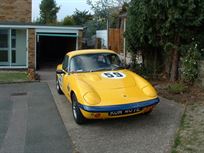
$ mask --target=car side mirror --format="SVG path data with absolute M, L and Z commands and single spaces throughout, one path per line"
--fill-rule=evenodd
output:
M 56 70 L 56 73 L 59 74 L 64 74 L 66 73 L 62 70 Z

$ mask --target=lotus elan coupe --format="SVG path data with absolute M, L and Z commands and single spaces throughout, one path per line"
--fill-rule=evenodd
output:
M 56 75 L 56 87 L 59 94 L 63 94 L 67 97 L 68 101 L 72 103 L 72 111 L 74 119 L 76 123 L 81 124 L 85 123 L 89 119 L 102 119 L 123 117 L 140 114 L 147 114 L 151 112 L 155 106 L 159 103 L 159 99 L 155 90 L 151 84 L 143 78 L 136 74 L 125 68 L 121 61 L 119 57 L 114 51 L 108 50 L 99 50 L 95 49 L 93 50 L 81 50 L 69 52 L 64 57 L 63 63 L 57 66 Z

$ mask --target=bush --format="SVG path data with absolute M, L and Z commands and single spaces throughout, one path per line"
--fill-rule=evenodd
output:
M 172 83 L 174 84 L 170 84 L 168 87 L 168 90 L 169 92 L 174 94 L 178 94 L 186 92 L 187 88 L 187 86 L 186 86 L 182 83 Z
M 192 48 L 191 46 L 188 50 L 187 53 L 183 59 L 182 62 L 182 68 L 181 72 L 182 80 L 187 83 L 190 84 L 194 83 L 194 82 L 198 76 L 199 71 L 198 67 L 198 63 L 200 58 L 200 54 L 198 49 L 197 48 L 197 44 L 194 44 Z
M 142 64 L 134 63 L 133 62 L 130 66 L 130 69 L 136 73 L 143 76 L 149 76 L 149 75 L 153 73 L 149 70 L 151 69 L 146 69 Z

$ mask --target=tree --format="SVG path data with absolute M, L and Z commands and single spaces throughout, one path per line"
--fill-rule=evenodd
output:
M 38 24 L 42 23 L 40 21 L 40 18 L 38 17 L 36 18 L 31 22 L 33 23 Z
M 148 54 L 148 51 L 152 49 L 155 53 L 162 50 L 164 56 L 165 70 L 171 81 L 174 81 L 178 79 L 178 69 L 180 56 L 185 52 L 194 39 L 191 39 L 197 37 L 199 30 L 204 23 L 204 1 L 196 0 L 193 1 L 191 0 L 174 1 L 170 0 L 143 0 L 145 1 L 137 0 L 132 0 L 129 6 L 128 15 L 128 19 L 126 36 L 129 48 L 130 51 L 135 52 L 142 49 L 142 52 Z
M 65 25 L 76 25 L 75 20 L 74 21 L 73 16 L 67 16 L 63 19 L 62 24 Z
M 93 19 L 93 15 L 90 15 L 92 14 L 88 12 L 90 11 L 83 10 L 85 11 L 80 11 L 76 9 L 73 15 L 69 16 L 67 16 L 63 19 L 62 24 L 65 25 L 79 25 L 83 26 L 89 21 Z
M 116 20 L 118 19 L 118 15 L 119 15 L 121 10 L 125 11 L 124 10 L 130 0 L 101 0 L 95 1 L 91 0 L 87 0 L 87 4 L 91 6 L 91 8 L 94 12 L 95 21 L 96 19 L 100 28 L 101 26 L 101 30 L 102 29 L 106 28 L 106 23 L 108 19 L 111 27 L 115 25 Z
M 55 1 L 56 0 L 42 0 L 40 6 L 40 23 L 45 24 L 53 24 L 57 22 L 57 14 L 60 8 L 61 7 L 58 7 Z
M 84 25 L 87 21 L 92 20 L 92 16 L 93 17 L 89 12 L 90 11 L 83 10 L 85 11 L 79 11 L 77 8 L 72 16 L 74 21 L 75 21 L 76 25 Z
M 112 12 L 113 10 L 114 12 L 114 8 L 117 9 L 121 9 L 123 7 L 124 3 L 125 5 L 131 1 L 129 0 L 101 0 L 95 1 L 91 0 L 87 0 L 87 4 L 90 5 L 96 16 L 98 16 L 100 18 L 107 18 Z

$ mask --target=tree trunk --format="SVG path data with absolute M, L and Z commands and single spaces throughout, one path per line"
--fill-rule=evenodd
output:
M 164 74 L 163 78 L 169 80 L 170 75 L 170 71 L 171 67 L 170 68 L 171 65 L 169 57 L 166 57 L 166 60 L 163 62 L 165 62 L 164 67 L 165 65 L 164 70 Z
M 154 68 L 153 73 L 153 78 L 157 78 L 157 62 L 158 64 L 157 60 L 158 52 L 156 49 L 156 47 L 153 53 L 154 55 L 153 70 Z
M 179 54 L 177 49 L 175 48 L 174 48 L 172 53 L 173 53 L 172 59 L 172 63 L 170 64 L 172 64 L 171 69 L 170 81 L 174 81 L 173 82 L 177 81 L 178 77 L 178 72 L 179 58 Z
M 171 53 L 165 53 L 162 57 L 163 70 L 163 74 L 162 79 L 169 80 L 170 76 L 171 64 L 171 58 L 172 60 L 171 56 L 173 56 L 169 54 Z

